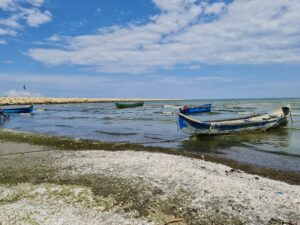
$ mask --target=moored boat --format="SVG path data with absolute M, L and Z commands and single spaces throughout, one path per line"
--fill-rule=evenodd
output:
M 127 108 L 131 108 L 140 107 L 144 105 L 144 102 L 140 101 L 142 102 L 123 102 L 115 103 L 116 107 L 119 109 Z
M 178 126 L 181 131 L 189 134 L 202 135 L 217 135 L 244 132 L 261 131 L 271 129 L 287 123 L 288 121 L 288 117 L 291 113 L 291 109 L 289 105 L 283 107 L 280 109 L 269 113 L 249 116 L 223 120 L 203 121 L 197 120 L 181 113 L 178 113 Z
M 21 107 L 8 107 L 2 108 L 2 112 L 5 113 L 30 113 L 32 112 L 34 107 L 33 106 L 32 104 L 31 106 Z
M 191 114 L 200 113 L 210 112 L 211 110 L 211 104 L 204 104 L 206 105 L 194 106 L 184 106 L 178 110 L 183 114 L 187 115 Z

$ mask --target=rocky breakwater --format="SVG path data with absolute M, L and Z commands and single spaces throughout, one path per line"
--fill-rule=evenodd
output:
M 0 105 L 19 105 L 40 104 L 60 104 L 81 103 L 87 103 L 108 102 L 118 102 L 123 101 L 121 102 L 128 101 L 149 101 L 168 100 L 166 99 L 135 99 L 115 98 L 58 98 L 38 97 L 0 97 Z

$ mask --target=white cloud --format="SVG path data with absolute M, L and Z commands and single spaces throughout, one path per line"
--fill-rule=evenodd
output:
M 222 2 L 218 2 L 211 5 L 208 5 L 205 9 L 205 13 L 210 14 L 217 14 L 221 12 L 223 12 L 221 11 L 225 8 L 226 4 Z
M 14 0 L 0 0 L 0 9 L 7 10 L 14 5 Z
M 202 67 L 199 65 L 188 65 L 188 69 L 195 70 L 199 69 Z
M 52 20 L 52 14 L 48 10 L 42 11 L 38 8 L 44 3 L 44 0 L 0 0 L 0 35 L 6 35 L 15 36 L 27 26 L 33 27 L 37 27 Z
M 134 97 L 138 96 L 143 97 L 162 97 L 172 97 L 176 98 L 183 97 L 192 97 L 194 91 L 202 92 L 204 88 L 210 88 L 213 86 L 225 86 L 231 84 L 233 81 L 227 77 L 223 76 L 216 76 L 212 74 L 199 76 L 180 76 L 150 75 L 146 75 L 142 77 L 137 75 L 126 77 L 119 75 L 112 76 L 108 75 L 99 76 L 95 76 L 80 74 L 73 74 L 69 76 L 65 74 L 19 74 L 12 74 L 0 73 L 0 93 L 4 93 L 1 95 L 18 96 L 38 96 L 39 93 L 44 96 L 68 96 L 72 97 L 76 96 L 89 97 Z M 31 91 L 28 93 L 21 89 L 24 83 L 27 88 L 25 91 Z M 177 91 L 183 89 L 184 86 L 184 93 Z
M 153 0 L 154 3 L 160 10 L 170 12 L 175 12 L 173 11 L 181 12 L 185 10 L 185 6 L 186 7 L 193 5 L 194 5 L 195 2 L 197 2 L 197 0 L 171 0 L 173 1 L 167 0 Z
M 236 0 L 230 3 L 223 1 L 209 4 L 199 0 L 153 0 L 154 4 L 161 10 L 160 14 L 152 17 L 150 22 L 141 25 L 129 24 L 123 27 L 117 26 L 102 29 L 97 33 L 65 38 L 60 48 L 41 48 L 31 49 L 26 53 L 34 59 L 49 65 L 58 65 L 67 64 L 80 65 L 86 68 L 102 72 L 129 73 L 142 73 L 164 68 L 172 69 L 175 65 L 212 64 L 254 64 L 277 63 L 300 63 L 300 22 L 300 0 L 248 0 Z
M 8 43 L 4 40 L 1 40 L 0 38 L 0 45 L 3 45 Z
M 250 77 L 242 74 L 234 75 L 230 72 L 222 75 L 217 75 L 213 73 L 190 76 L 186 74 L 178 75 L 150 75 L 146 74 L 143 76 L 136 75 L 126 76 L 116 74 L 113 76 L 107 75 L 95 76 L 80 74 L 74 74 L 70 75 L 64 74 L 28 74 L 24 73 L 20 74 L 4 73 L 0 73 L 0 95 L 4 95 L 8 94 L 16 96 L 23 96 L 26 94 L 32 96 L 38 96 L 39 93 L 44 96 L 55 97 L 106 97 L 111 98 L 115 97 L 132 98 L 136 97 L 151 98 L 185 98 L 189 99 L 202 98 L 214 98 L 277 97 L 296 97 L 300 95 L 299 87 L 300 81 L 297 77 L 297 74 L 284 76 L 278 74 L 274 76 L 274 80 L 264 76 L 260 77 L 254 74 Z M 23 92 L 22 87 L 26 83 L 26 91 L 30 91 L 30 94 Z M 6 90 L 16 90 L 13 92 L 9 92 Z
M 42 97 L 42 95 L 40 93 L 27 91 L 18 91 L 13 89 L 8 91 L 5 94 L 6 96 L 11 97 Z
M 12 30 L 8 29 L 4 29 L 0 28 L 0 36 L 3 35 L 3 36 L 6 35 L 15 36 L 16 34 L 16 32 Z
M 32 27 L 37 27 L 42 24 L 46 23 L 52 20 L 52 14 L 48 11 L 41 12 L 40 10 L 36 9 L 30 9 L 26 10 L 26 12 L 27 15 L 25 17 L 28 25 Z
M 33 5 L 38 7 L 42 5 L 44 2 L 44 0 L 27 0 L 27 2 Z
M 15 15 L 9 18 L 4 19 L 0 19 L 0 24 L 11 28 L 14 29 L 18 29 L 22 27 L 18 21 L 16 21 L 20 18 L 19 17 Z
M 62 41 L 63 37 L 57 34 L 53 35 L 51 37 L 47 38 L 47 41 L 54 42 Z

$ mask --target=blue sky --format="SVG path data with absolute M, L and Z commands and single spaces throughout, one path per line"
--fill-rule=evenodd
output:
M 91 97 L 192 98 L 253 98 L 276 97 L 300 97 L 300 0 L 221 0 L 217 1 L 207 0 L 101 0 L 78 1 L 64 0 L 0 0 L 0 96 Z M 28 89 L 21 90 L 24 83 Z

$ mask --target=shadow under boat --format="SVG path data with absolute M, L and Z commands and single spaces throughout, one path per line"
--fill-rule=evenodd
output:
M 288 148 L 290 144 L 290 140 L 289 129 L 282 129 L 282 126 L 277 128 L 264 132 L 263 131 L 251 133 L 241 133 L 224 135 L 216 136 L 200 136 L 194 135 L 190 137 L 190 139 L 181 143 L 180 148 L 185 151 L 189 151 L 203 153 L 220 154 L 224 154 L 224 150 L 226 150 L 234 147 L 249 148 L 256 150 L 258 149 L 258 146 L 263 146 L 267 145 L 274 149 L 279 147 L 284 148 Z M 284 154 L 283 152 L 277 151 L 268 150 L 269 153 Z

